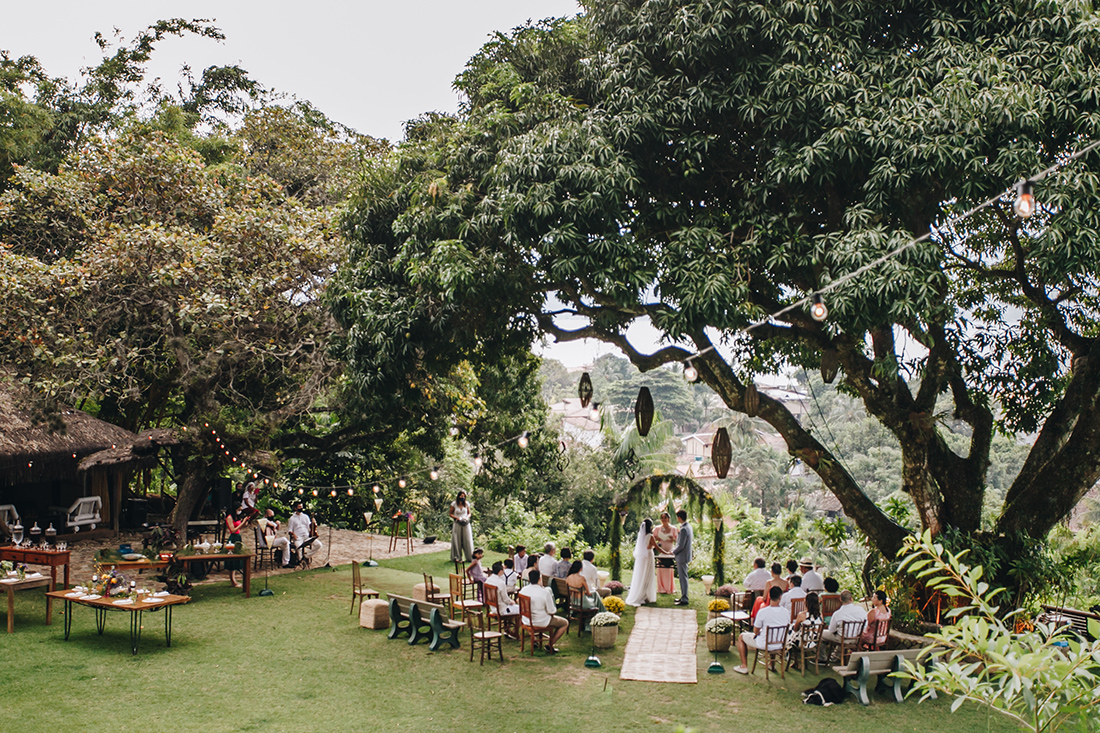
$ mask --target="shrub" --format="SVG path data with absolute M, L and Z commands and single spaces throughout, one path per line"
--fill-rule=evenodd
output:
M 613 595 L 603 599 L 604 606 L 606 611 L 617 614 L 621 614 L 625 610 L 626 604 L 622 599 Z
M 621 620 L 619 616 L 614 613 L 608 612 L 602 612 L 595 615 L 589 624 L 594 627 L 599 627 L 618 626 Z
M 715 591 L 715 596 L 718 598 L 731 598 L 736 592 L 736 588 L 732 585 L 727 584 L 720 587 Z
M 625 588 L 623 584 L 619 581 L 612 580 L 606 583 L 604 587 L 610 590 L 613 595 L 618 595 L 622 593 Z

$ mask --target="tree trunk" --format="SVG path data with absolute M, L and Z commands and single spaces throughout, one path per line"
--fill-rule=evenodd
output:
M 177 532 L 181 542 L 186 542 L 187 534 L 187 524 L 195 508 L 205 499 L 211 484 L 210 468 L 202 457 L 191 453 L 186 446 L 181 446 L 182 450 L 172 457 L 176 473 L 178 490 L 176 504 L 169 518 L 172 527 Z

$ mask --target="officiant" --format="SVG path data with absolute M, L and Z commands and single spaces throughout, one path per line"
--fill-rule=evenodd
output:
M 452 520 L 451 560 L 455 562 L 470 563 L 473 558 L 473 549 L 472 529 L 470 524 L 471 516 L 471 508 L 467 501 L 465 491 L 459 491 L 455 501 L 450 504 L 449 516 Z

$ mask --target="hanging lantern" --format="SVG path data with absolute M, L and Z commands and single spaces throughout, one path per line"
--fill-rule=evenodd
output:
M 654 405 L 650 390 L 644 386 L 640 388 L 635 407 L 635 419 L 638 432 L 641 437 L 647 437 L 653 422 L 654 412 Z
M 583 372 L 578 388 L 578 395 L 580 399 L 582 408 L 588 407 L 594 392 L 592 382 L 588 372 Z
M 822 352 L 821 363 L 821 374 L 823 381 L 827 384 L 831 384 L 835 379 L 839 370 L 839 363 L 838 352 L 834 349 L 827 349 Z
M 727 429 L 723 427 L 718 429 L 714 437 L 712 445 L 712 461 L 717 477 L 721 479 L 725 479 L 731 464 L 732 454 L 732 448 Z
M 744 413 L 749 417 L 756 417 L 759 410 L 759 394 L 754 382 L 750 381 L 746 388 L 743 400 Z

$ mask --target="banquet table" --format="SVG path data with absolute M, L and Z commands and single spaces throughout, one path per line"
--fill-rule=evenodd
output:
M 70 638 L 74 604 L 94 609 L 97 633 L 103 635 L 108 611 L 130 612 L 130 637 L 132 654 L 137 654 L 142 628 L 142 614 L 147 611 L 152 612 L 164 611 L 166 647 L 171 645 L 173 607 L 190 601 L 190 597 L 167 594 L 149 596 L 140 601 L 133 599 L 114 599 L 106 597 L 94 597 L 84 591 L 69 590 L 47 592 L 47 598 L 64 601 L 64 637 L 67 642 Z

